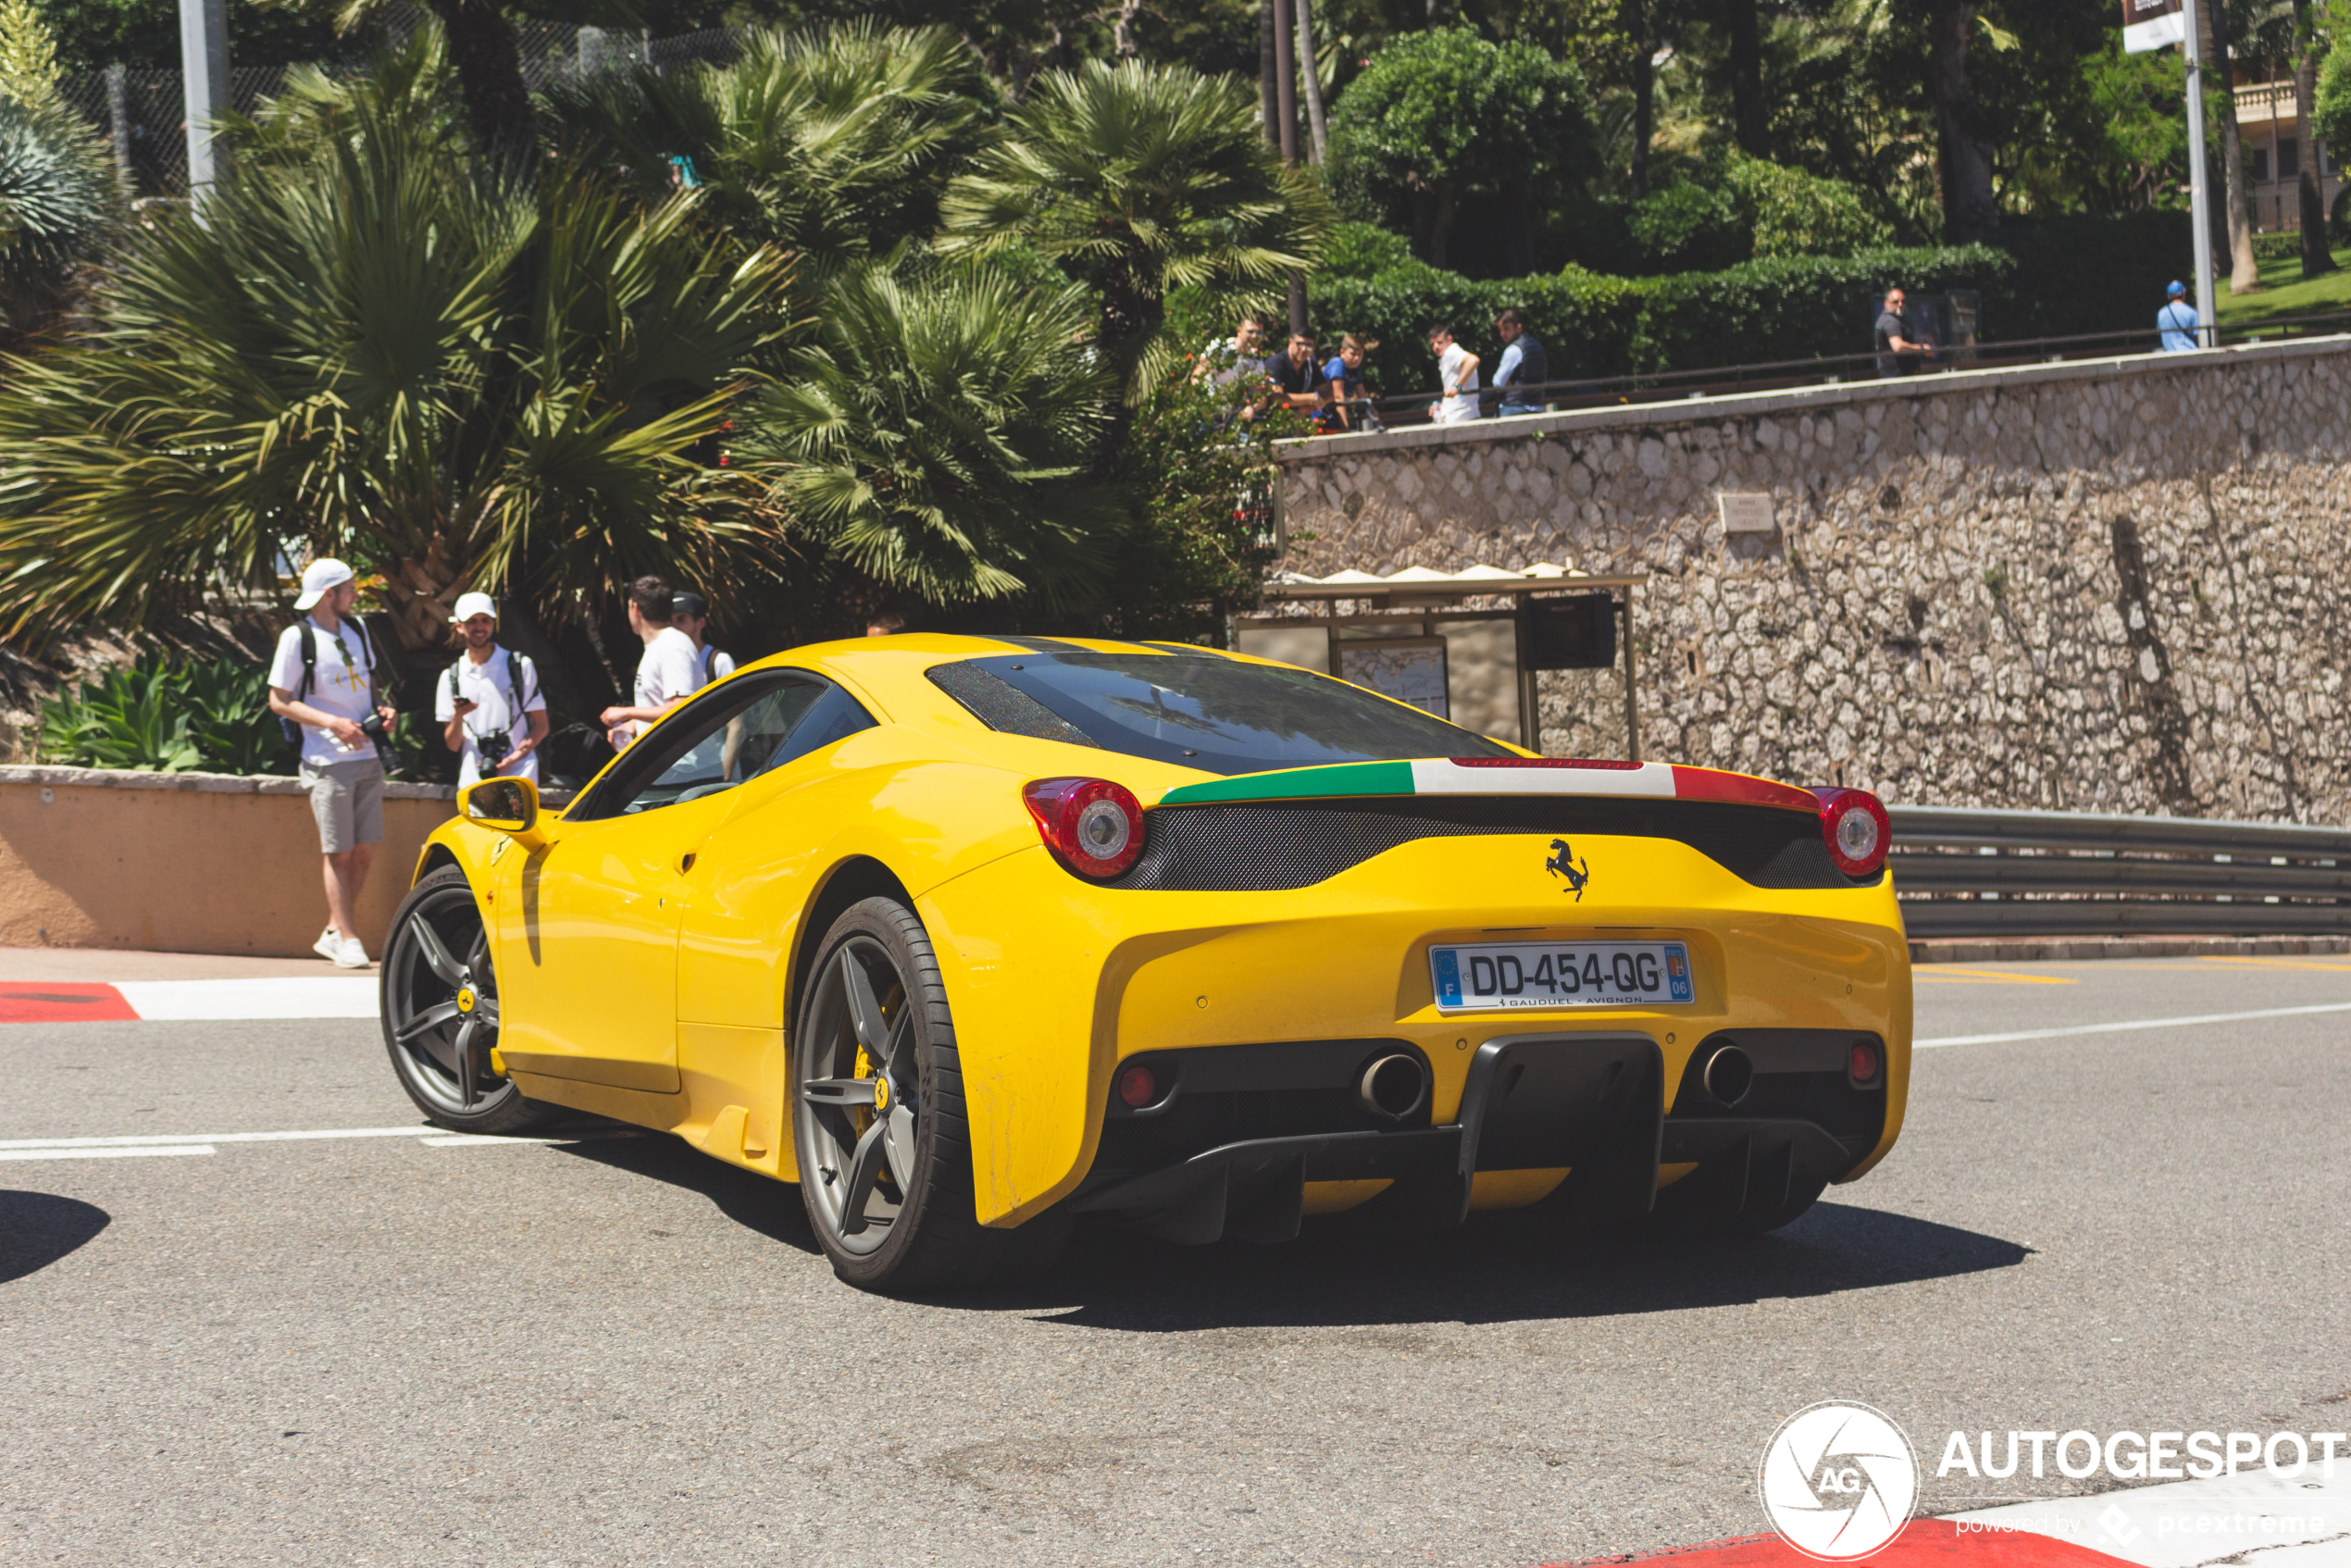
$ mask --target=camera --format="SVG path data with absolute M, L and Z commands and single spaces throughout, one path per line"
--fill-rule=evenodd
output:
M 508 731 L 503 730 L 477 736 L 476 742 L 481 762 L 480 776 L 484 778 L 498 776 L 500 765 L 512 750 L 511 737 Z
M 388 742 L 387 725 L 380 713 L 371 709 L 357 723 L 357 728 L 377 745 L 381 746 Z

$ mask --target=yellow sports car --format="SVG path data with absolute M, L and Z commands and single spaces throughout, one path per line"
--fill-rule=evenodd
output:
M 1910 970 L 1875 797 L 1659 764 L 1538 759 L 1338 679 L 1183 644 L 920 635 L 811 646 L 746 667 L 669 713 L 555 815 L 525 781 L 484 780 L 426 846 L 382 962 L 382 1027 L 399 1080 L 434 1123 L 469 1132 L 519 1131 L 580 1111 L 676 1133 L 714 1156 L 798 1185 L 814 1228 L 844 1280 L 894 1291 L 969 1282 L 1051 1257 L 1077 1213 L 1112 1215 L 1182 1242 L 1294 1237 L 1304 1216 L 1375 1201 L 1407 1223 L 1458 1224 L 1469 1209 L 1545 1203 L 1604 1224 L 1751 1231 L 1779 1226 L 1884 1157 L 1899 1131 L 1909 1061 Z

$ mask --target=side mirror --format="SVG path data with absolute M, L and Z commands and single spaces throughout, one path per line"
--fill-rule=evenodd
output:
M 537 841 L 540 809 L 537 789 L 529 779 L 517 778 L 494 778 L 482 780 L 460 792 L 459 808 L 466 821 L 529 841 Z

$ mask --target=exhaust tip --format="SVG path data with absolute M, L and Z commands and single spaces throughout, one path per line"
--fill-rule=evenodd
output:
M 1376 1058 L 1365 1066 L 1356 1087 L 1356 1101 L 1362 1111 L 1392 1120 L 1401 1121 L 1420 1109 L 1428 1093 L 1428 1072 L 1417 1057 L 1399 1052 Z
M 1725 1108 L 1735 1107 L 1746 1098 L 1753 1084 L 1754 1067 L 1749 1054 L 1735 1045 L 1724 1045 L 1715 1051 L 1708 1060 L 1702 1073 L 1702 1081 L 1709 1094 Z

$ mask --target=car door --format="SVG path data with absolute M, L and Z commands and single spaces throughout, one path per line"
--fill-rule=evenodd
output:
M 682 879 L 771 747 L 827 690 L 812 678 L 781 671 L 754 673 L 715 687 L 647 733 L 551 828 L 550 838 L 515 868 L 513 892 L 498 900 L 503 1056 L 523 1071 L 658 1093 L 678 1093 L 677 953 Z

